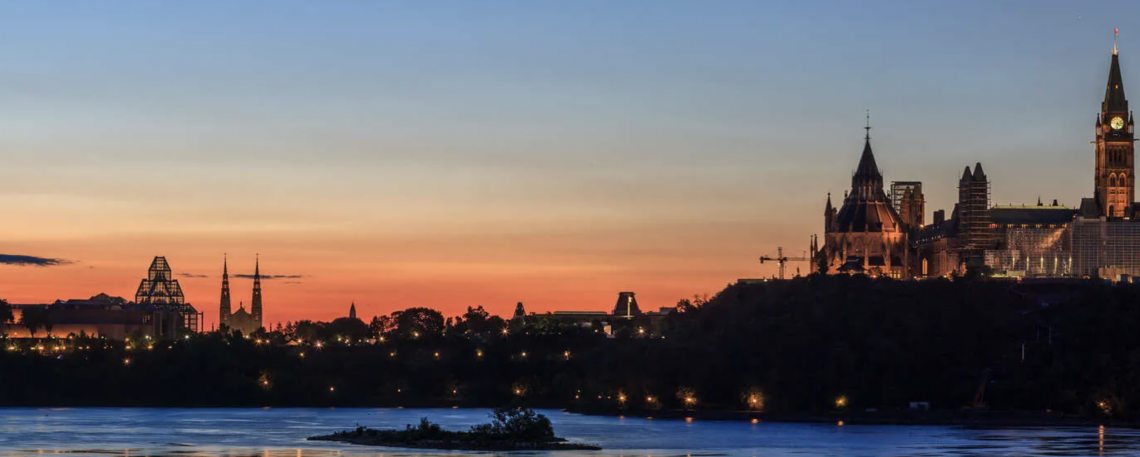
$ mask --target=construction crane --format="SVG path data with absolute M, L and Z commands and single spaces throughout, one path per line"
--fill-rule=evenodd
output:
M 806 256 L 799 257 L 787 257 L 783 255 L 782 247 L 778 247 L 776 257 L 762 256 L 759 259 L 762 264 L 766 262 L 776 262 L 779 268 L 778 278 L 782 280 L 785 278 L 785 266 L 787 262 L 800 261 L 809 262 L 812 260 Z

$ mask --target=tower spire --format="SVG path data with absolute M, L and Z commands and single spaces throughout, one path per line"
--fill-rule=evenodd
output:
M 1118 55 L 1117 43 L 1117 39 L 1119 34 L 1119 30 L 1118 28 L 1114 28 L 1114 39 L 1112 55 Z
M 255 255 L 255 269 L 253 289 L 250 313 L 255 326 L 258 328 L 262 328 L 262 302 L 261 279 L 259 271 L 259 255 Z
M 871 128 L 869 120 L 869 110 L 870 109 L 866 110 L 866 124 L 864 128 L 866 132 L 865 135 L 865 141 L 869 142 L 870 137 L 869 134 Z
M 226 255 L 224 252 L 223 267 L 223 271 L 220 302 L 219 315 L 219 324 L 229 326 L 229 320 L 232 313 L 228 275 L 228 260 Z

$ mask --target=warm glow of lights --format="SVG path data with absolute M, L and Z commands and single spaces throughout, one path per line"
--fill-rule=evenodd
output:
M 440 357 L 440 353 L 438 352 L 434 352 L 434 358 L 438 359 Z
M 395 353 L 394 351 L 389 353 L 390 358 L 394 358 L 396 355 L 396 351 Z
M 315 347 L 319 349 L 323 347 L 323 343 L 320 341 L 316 341 L 315 343 Z
M 564 354 L 565 359 L 569 360 L 571 355 L 570 351 L 567 350 L 566 352 L 565 350 L 563 356 Z
M 624 394 L 619 393 L 618 397 L 617 398 L 620 403 L 622 403 L 626 402 L 627 398 Z
M 688 423 L 692 423 L 694 420 L 694 418 L 690 416 L 689 417 L 685 417 L 685 422 Z
M 304 358 L 305 357 L 305 353 L 304 352 L 300 352 L 299 355 L 300 358 Z
M 331 386 L 327 389 L 331 392 L 335 392 L 335 387 L 333 386 Z
M 418 338 L 419 336 L 419 332 L 414 330 L 412 334 L 413 338 Z
M 843 408 L 847 406 L 848 402 L 848 400 L 846 396 L 842 395 L 835 399 L 835 404 L 836 408 Z
M 124 365 L 129 366 L 131 363 L 131 359 L 129 358 L 125 358 L 123 362 Z
M 752 424 L 757 424 L 759 423 L 759 419 L 755 418 L 752 418 L 751 421 Z
M 837 422 L 837 425 L 840 426 L 844 426 L 844 421 L 841 420 Z
M 527 353 L 526 351 L 522 351 L 520 355 L 521 355 L 522 358 L 526 358 L 527 357 Z
M 647 396 L 646 398 L 646 402 L 648 403 L 652 403 L 655 402 L 655 398 L 651 396 Z
M 383 336 L 379 336 L 378 339 L 378 341 L 382 343 L 385 342 L 385 337 Z
M 504 335 L 508 335 L 509 334 L 509 330 L 506 328 L 504 328 L 501 333 Z
M 764 409 L 764 397 L 760 391 L 753 389 L 745 394 L 744 401 L 747 408 L 754 411 L 760 411 Z
M 480 358 L 483 357 L 483 351 L 481 350 L 476 350 L 476 356 Z

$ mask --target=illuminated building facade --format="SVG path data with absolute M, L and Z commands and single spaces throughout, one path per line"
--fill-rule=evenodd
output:
M 133 335 L 147 335 L 151 336 L 155 335 L 154 319 L 148 321 L 145 310 L 123 298 L 100 294 L 87 299 L 58 300 L 50 304 L 13 304 L 14 314 L 22 319 L 23 311 L 32 308 L 46 309 L 51 328 L 50 332 L 45 328 L 40 328 L 34 333 L 35 337 L 79 335 L 100 336 L 116 340 L 122 340 Z M 0 324 L 0 333 L 5 333 L 11 338 L 31 338 L 34 334 L 21 322 L 5 326 Z
M 991 201 L 990 182 L 980 163 L 965 168 L 958 183 L 958 200 L 946 218 L 943 210 L 935 211 L 931 224 L 925 225 L 915 211 L 924 211 L 920 183 L 894 182 L 891 187 L 891 212 L 882 208 L 881 181 L 868 142 L 842 209 L 834 210 L 829 196 L 825 211 L 826 245 L 817 254 L 817 260 L 832 273 L 875 273 L 874 268 L 884 268 L 880 273 L 903 277 L 943 277 L 968 274 L 972 270 L 984 274 L 1009 277 L 1129 279 L 1140 275 L 1140 204 L 1134 203 L 1134 124 L 1125 94 L 1118 53 L 1114 44 L 1105 96 L 1095 123 L 1093 197 L 1083 199 L 1077 209 L 1054 204 L 994 206 Z M 893 250 L 897 239 L 905 239 L 905 254 L 899 255 Z
M 863 273 L 877 276 L 908 277 L 912 271 L 908 241 L 911 231 L 915 228 L 905 223 L 884 191 L 883 176 L 877 165 L 871 146 L 868 123 L 864 148 L 858 164 L 851 178 L 851 189 L 845 196 L 841 208 L 834 208 L 829 194 L 824 211 L 824 244 L 818 250 L 813 246 L 813 257 L 818 270 L 835 273 Z M 908 205 L 913 209 L 922 196 L 915 196 L 913 186 L 910 192 L 903 191 L 903 195 L 910 195 Z M 917 183 L 917 188 L 921 194 L 921 184 Z

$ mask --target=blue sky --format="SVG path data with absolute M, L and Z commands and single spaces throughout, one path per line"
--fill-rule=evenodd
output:
M 1074 206 L 1092 191 L 1093 125 L 1107 78 L 1113 28 L 1118 26 L 1125 87 L 1140 87 L 1139 6 L 1128 2 L 980 2 L 554 1 L 6 2 L 0 5 L 0 210 L 0 252 L 76 259 L 74 266 L 21 271 L 21 280 L 47 284 L 78 276 L 83 265 L 123 272 L 90 278 L 85 288 L 137 274 L 114 258 L 163 252 L 189 270 L 209 270 L 222 252 L 279 253 L 292 273 L 309 276 L 312 297 L 345 289 L 332 279 L 351 267 L 376 273 L 444 274 L 456 289 L 484 282 L 489 258 L 503 271 L 485 299 L 509 309 L 514 293 L 551 306 L 568 306 L 564 292 L 548 286 L 571 272 L 529 283 L 506 272 L 557 268 L 613 268 L 604 282 L 573 303 L 607 302 L 624 284 L 664 303 L 692 292 L 714 292 L 727 281 L 767 273 L 754 258 L 781 246 L 800 251 L 820 225 L 826 192 L 842 195 L 861 150 L 864 112 L 871 110 L 873 145 L 887 180 L 922 180 L 929 209 L 951 208 L 961 167 L 981 161 L 992 180 L 995 203 L 1032 203 L 1040 196 Z M 398 283 L 351 291 L 358 296 L 380 296 Z M 0 280 L 0 293 L 35 298 L 15 287 Z M 214 282 L 202 282 L 202 297 L 216 296 Z M 471 255 L 456 259 L 453 244 Z

